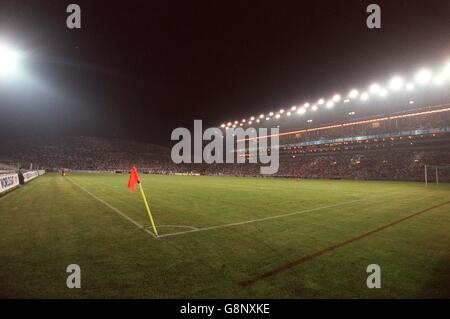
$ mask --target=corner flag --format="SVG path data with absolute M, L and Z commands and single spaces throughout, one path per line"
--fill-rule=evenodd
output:
M 131 170 L 129 179 L 128 183 L 128 187 L 133 193 L 135 190 L 136 184 L 140 184 L 139 185 L 140 192 L 144 201 L 145 206 L 154 232 L 157 237 L 158 233 L 151 213 L 145 194 L 142 187 L 142 184 L 139 179 L 138 173 L 136 167 L 133 166 L 132 170 Z
M 135 190 L 136 185 L 139 181 L 139 177 L 137 171 L 137 169 L 133 166 L 132 170 L 131 170 L 129 179 L 128 183 L 128 187 L 133 193 Z

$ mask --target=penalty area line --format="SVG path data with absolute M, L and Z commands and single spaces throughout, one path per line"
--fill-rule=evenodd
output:
M 69 181 L 89 195 L 93 198 L 100 202 L 115 212 L 120 216 L 136 226 L 138 228 L 143 230 L 147 233 L 151 235 L 154 239 L 157 239 L 156 235 L 152 233 L 149 229 L 147 229 L 142 225 L 131 218 L 122 212 L 118 209 L 102 199 L 98 197 L 68 177 L 66 177 Z
M 160 235 L 159 238 L 164 237 L 174 236 L 186 234 L 191 233 L 204 231 L 217 229 L 230 227 L 265 221 L 275 219 L 287 217 L 295 215 L 298 215 L 315 211 L 337 207 L 357 202 L 363 201 L 366 199 L 360 199 L 356 200 L 348 201 L 332 205 L 318 207 L 289 213 L 256 219 L 226 224 L 211 226 L 200 228 L 184 231 L 165 234 Z

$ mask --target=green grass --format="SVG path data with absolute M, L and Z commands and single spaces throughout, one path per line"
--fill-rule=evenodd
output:
M 333 245 L 409 215 L 450 200 L 450 185 L 431 185 L 427 188 L 421 183 L 305 180 L 300 182 L 290 179 L 142 175 L 142 179 L 157 225 L 182 225 L 200 228 L 246 221 L 337 204 L 341 205 L 268 220 L 171 236 L 155 239 L 74 184 L 71 180 L 146 227 L 150 226 L 139 192 L 131 193 L 126 187 L 128 175 L 72 174 L 64 178 L 54 174 L 48 174 L 0 198 L 0 298 L 28 297 L 35 298 L 142 298 L 370 298 L 450 298 L 450 205 L 444 205 L 390 227 L 260 281 L 248 287 L 242 287 L 239 283 Z M 82 289 L 66 288 L 66 266 L 73 263 L 81 265 Z M 370 264 L 380 264 L 382 289 L 366 288 L 366 267 Z M 189 230 L 181 227 L 159 227 L 161 235 Z

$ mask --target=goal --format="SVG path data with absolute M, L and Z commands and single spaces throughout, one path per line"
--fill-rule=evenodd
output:
M 449 172 L 450 170 L 450 165 L 425 165 L 424 170 L 424 178 L 425 184 L 427 187 L 428 183 L 430 183 L 434 181 L 436 184 L 439 184 L 439 177 L 442 172 Z

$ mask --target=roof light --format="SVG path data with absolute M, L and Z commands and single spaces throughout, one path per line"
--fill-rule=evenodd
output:
M 401 77 L 397 76 L 395 76 L 390 80 L 389 85 L 391 89 L 396 90 L 400 89 L 403 85 L 404 81 Z
M 352 98 L 356 98 L 359 94 L 358 90 L 354 89 L 349 92 L 349 97 Z
M 336 102 L 340 101 L 341 97 L 339 94 L 335 94 L 332 99 L 335 103 Z
M 306 112 L 306 109 L 305 108 L 301 108 L 297 110 L 297 114 L 302 115 Z
M 426 84 L 431 80 L 432 74 L 428 69 L 422 69 L 416 74 L 415 78 L 418 83 L 422 84 Z
M 388 93 L 387 89 L 383 88 L 381 89 L 380 90 L 379 94 L 382 98 L 383 97 L 387 96 Z
M 445 79 L 443 75 L 437 75 L 434 79 L 434 81 L 433 81 L 435 85 L 441 85 L 445 80 Z
M 323 98 L 322 98 L 320 99 L 319 99 L 317 103 L 320 105 L 324 104 L 325 102 Z
M 413 83 L 409 83 L 406 85 L 406 89 L 409 91 L 413 90 L 414 88 L 415 87 Z
M 369 92 L 373 94 L 374 94 L 378 93 L 380 89 L 380 85 L 377 83 L 373 83 L 369 88 Z

